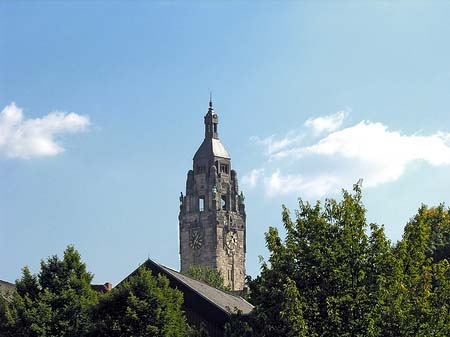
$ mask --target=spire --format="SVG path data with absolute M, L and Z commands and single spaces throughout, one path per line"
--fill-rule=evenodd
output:
M 213 106 L 212 95 L 212 91 L 210 91 L 209 107 L 208 111 L 209 110 L 210 111 L 214 111 Z
M 217 129 L 218 121 L 218 117 L 217 113 L 215 113 L 213 106 L 212 95 L 212 91 L 210 91 L 210 94 L 208 111 L 204 117 L 205 129 L 205 138 L 211 138 L 218 139 L 218 127 Z

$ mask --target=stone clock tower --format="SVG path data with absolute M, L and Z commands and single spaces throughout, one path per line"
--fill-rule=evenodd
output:
M 218 270 L 224 278 L 224 285 L 235 291 L 243 290 L 245 277 L 246 219 L 243 192 L 239 194 L 237 174 L 231 167 L 231 158 L 219 139 L 218 134 L 218 116 L 214 111 L 211 99 L 208 111 L 204 117 L 205 131 L 205 138 L 193 158 L 193 169 L 188 171 L 186 186 L 186 195 L 181 194 L 180 199 L 179 227 L 180 243 L 181 272 L 185 272 L 190 266 L 204 266 Z

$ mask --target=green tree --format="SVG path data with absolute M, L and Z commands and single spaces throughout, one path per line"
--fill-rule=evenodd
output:
M 305 336 L 303 324 L 304 320 L 302 310 L 302 305 L 296 285 L 285 272 L 290 273 L 286 266 L 279 269 L 273 267 L 275 263 L 275 254 L 272 254 L 271 258 L 272 264 L 271 268 L 263 261 L 261 274 L 254 280 L 249 280 L 250 294 L 249 299 L 255 306 L 251 321 L 253 332 L 256 336 L 291 336 L 294 331 L 299 333 L 298 337 Z M 279 239 L 277 230 L 271 227 L 266 235 L 266 239 L 270 250 L 280 255 L 285 251 Z M 277 257 L 277 263 L 288 262 L 285 258 Z M 294 309 L 291 313 L 290 309 Z
M 37 275 L 32 275 L 26 266 L 23 270 L 23 275 L 16 283 L 17 290 L 12 301 L 8 306 L 8 311 L 11 335 L 18 336 L 86 336 L 92 328 L 91 311 L 93 305 L 97 304 L 97 295 L 90 285 L 93 276 L 86 270 L 86 266 L 81 261 L 80 255 L 72 245 L 65 250 L 63 260 L 59 259 L 56 255 L 49 258 L 45 261 L 41 261 L 41 272 Z
M 175 289 L 171 289 L 167 278 L 160 275 L 156 277 L 152 276 L 151 272 L 144 268 L 140 268 L 137 273 L 105 295 L 100 301 L 95 312 L 95 327 L 94 336 L 129 336 L 176 337 L 186 336 L 189 330 L 182 307 L 183 300 L 182 293 Z
M 222 276 L 217 269 L 200 266 L 190 266 L 186 272 L 186 275 L 190 277 L 205 283 L 218 289 L 225 291 L 229 291 L 229 288 L 224 286 L 224 280 Z
M 14 314 L 15 313 L 10 305 L 7 300 L 0 295 L 0 336 L 24 336 L 24 334 L 20 335 L 16 333 L 15 328 L 15 323 L 17 319 Z
M 383 226 L 379 226 L 375 224 L 371 224 L 371 233 L 369 239 L 368 258 L 367 262 L 368 266 L 367 277 L 367 293 L 368 297 L 367 318 L 367 332 L 368 336 L 391 337 L 401 336 L 400 330 L 402 319 L 402 312 L 405 308 L 404 297 L 406 288 L 402 284 L 402 272 L 393 250 L 391 243 L 386 238 Z
M 390 268 L 385 265 L 375 265 L 389 255 L 391 246 L 384 236 L 384 232 L 375 226 L 369 227 L 366 222 L 365 209 L 362 203 L 360 189 L 356 186 L 353 194 L 343 191 L 343 200 L 339 202 L 333 199 L 327 199 L 322 207 L 319 201 L 313 206 L 300 200 L 295 222 L 291 219 L 289 210 L 283 207 L 283 220 L 286 236 L 283 242 L 275 228 L 270 228 L 266 236 L 266 240 L 270 255 L 268 263 L 263 263 L 260 276 L 249 282 L 251 303 L 255 305 L 255 319 L 253 325 L 257 336 L 368 336 L 374 328 L 372 310 L 377 301 L 376 295 L 384 284 L 381 276 Z
M 440 261 L 432 266 L 432 291 L 429 298 L 430 306 L 427 328 L 423 335 L 441 337 L 450 336 L 450 263 L 445 259 Z
M 427 239 L 426 250 L 426 256 L 432 258 L 434 262 L 438 262 L 444 259 L 450 260 L 450 209 L 446 208 L 444 204 L 440 204 L 439 206 L 430 208 L 424 205 L 420 207 L 417 214 L 411 221 L 417 223 L 418 221 L 422 221 L 429 231 Z
M 225 324 L 224 331 L 224 337 L 253 337 L 253 330 L 248 322 L 244 321 L 242 317 L 242 312 L 238 312 L 236 313 L 232 313 L 229 322 Z
M 450 298 L 450 291 L 449 287 L 450 275 L 448 264 L 448 254 L 444 253 L 450 243 L 442 243 L 442 237 L 446 235 L 448 223 L 448 211 L 444 211 L 443 205 L 429 209 L 425 206 L 420 207 L 417 214 L 406 225 L 402 239 L 395 248 L 396 257 L 401 269 L 402 304 L 401 313 L 400 332 L 402 336 L 448 336 L 450 332 L 450 316 L 449 312 Z
M 190 330 L 188 336 L 191 337 L 209 337 L 209 335 L 206 324 L 203 322 L 200 323 L 200 324 L 192 326 L 188 329 Z

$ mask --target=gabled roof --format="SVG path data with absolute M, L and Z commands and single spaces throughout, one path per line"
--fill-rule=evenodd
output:
M 194 160 L 198 158 L 220 157 L 221 158 L 230 159 L 230 156 L 224 146 L 220 141 L 219 139 L 213 138 L 205 138 L 204 140 L 197 151 L 194 156 Z
M 190 288 L 198 294 L 213 304 L 221 308 L 226 313 L 241 311 L 243 315 L 247 315 L 253 310 L 253 306 L 243 298 L 220 290 L 197 280 L 191 278 L 165 266 L 152 261 L 168 274 L 175 278 Z
M 154 275 L 162 274 L 169 279 L 170 286 L 179 290 L 184 294 L 184 305 L 197 311 L 204 316 L 209 315 L 214 317 L 214 320 L 223 324 L 228 320 L 231 313 L 241 312 L 242 316 L 246 316 L 250 314 L 253 309 L 252 305 L 241 297 L 222 291 L 197 280 L 193 279 L 174 270 L 149 259 L 135 270 L 126 278 L 121 282 L 123 282 L 130 276 L 134 275 L 140 268 L 144 267 L 152 271 Z
M 7 300 L 7 301 L 11 301 L 14 293 L 15 293 L 16 289 L 16 288 L 15 284 L 11 283 L 6 281 L 0 280 L 0 296 Z

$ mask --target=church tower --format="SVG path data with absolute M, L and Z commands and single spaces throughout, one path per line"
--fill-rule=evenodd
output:
M 186 272 L 190 266 L 204 266 L 218 270 L 224 279 L 224 285 L 235 291 L 243 290 L 245 277 L 246 227 L 246 218 L 243 193 L 239 194 L 237 174 L 231 167 L 231 158 L 219 139 L 218 132 L 218 116 L 214 111 L 211 98 L 208 111 L 204 117 L 205 131 L 205 138 L 193 158 L 193 169 L 188 171 L 186 186 L 186 195 L 181 194 L 180 199 L 179 227 L 180 243 L 181 272 Z

